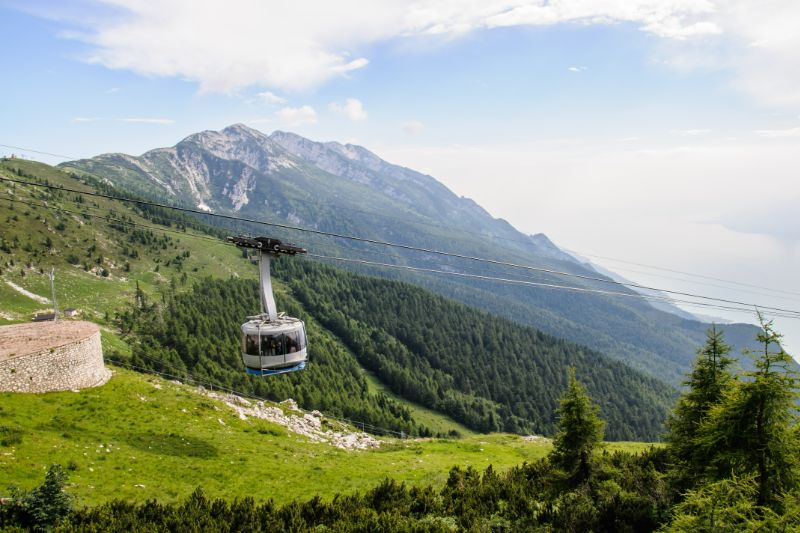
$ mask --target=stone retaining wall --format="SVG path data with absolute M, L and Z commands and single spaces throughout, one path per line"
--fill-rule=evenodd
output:
M 99 329 L 87 337 L 56 347 L 44 349 L 33 353 L 19 355 L 0 361 L 0 391 L 38 393 L 54 391 L 73 390 L 102 385 L 110 378 L 111 372 L 104 366 Z

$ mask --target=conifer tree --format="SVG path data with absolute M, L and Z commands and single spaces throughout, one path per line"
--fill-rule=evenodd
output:
M 670 445 L 669 452 L 675 467 L 673 471 L 681 488 L 692 486 L 704 473 L 710 452 L 698 442 L 699 431 L 711 408 L 722 400 L 724 391 L 732 385 L 734 379 L 728 368 L 735 360 L 727 356 L 732 348 L 723 341 L 723 332 L 714 325 L 707 332 L 706 344 L 698 350 L 698 355 L 691 373 L 684 384 L 688 389 L 681 396 L 667 422 L 668 430 L 666 438 Z
M 550 458 L 553 465 L 565 472 L 572 481 L 579 482 L 586 480 L 590 474 L 590 462 L 593 450 L 603 439 L 604 421 L 599 418 L 597 406 L 593 404 L 584 386 L 576 379 L 574 366 L 569 368 L 569 381 L 567 389 L 561 400 L 558 412 L 558 428 Z
M 744 377 L 726 392 L 722 401 L 710 410 L 708 420 L 701 430 L 701 441 L 705 448 L 716 452 L 710 462 L 717 480 L 734 474 L 754 474 L 758 488 L 757 505 L 773 505 L 784 491 L 793 487 L 797 481 L 798 446 L 796 437 L 798 382 L 791 368 L 792 360 L 780 345 L 781 335 L 775 331 L 771 321 L 766 321 L 759 315 L 762 329 L 756 337 L 763 350 L 753 354 L 755 371 L 744 372 Z

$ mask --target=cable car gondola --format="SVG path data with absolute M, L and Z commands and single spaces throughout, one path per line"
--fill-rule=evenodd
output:
M 242 337 L 242 359 L 248 374 L 263 376 L 280 374 L 302 370 L 308 361 L 307 342 L 304 321 L 277 312 L 271 284 L 270 265 L 272 256 L 306 253 L 305 249 L 268 237 L 228 237 L 228 241 L 233 242 L 237 247 L 257 249 L 258 253 L 260 281 L 261 314 L 248 317 L 248 321 L 241 325 Z

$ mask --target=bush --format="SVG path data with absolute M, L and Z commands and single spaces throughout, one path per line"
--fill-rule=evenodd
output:
M 0 507 L 0 527 L 11 526 L 17 526 L 34 531 L 48 531 L 61 520 L 65 518 L 73 509 L 72 497 L 63 490 L 67 480 L 67 475 L 60 465 L 54 464 L 48 470 L 43 484 L 27 493 L 16 488 L 10 488 L 12 497 L 10 502 Z

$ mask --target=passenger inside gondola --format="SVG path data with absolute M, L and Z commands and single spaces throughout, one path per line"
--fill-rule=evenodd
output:
M 259 341 L 259 337 L 256 335 L 245 335 L 245 353 L 249 355 L 259 355 L 259 347 L 258 345 Z
M 295 337 L 297 335 L 291 333 L 284 335 L 285 339 L 286 353 L 294 353 L 298 351 L 298 346 Z
M 271 356 L 284 355 L 282 343 L 280 337 L 270 336 L 262 336 L 262 343 L 261 356 Z

